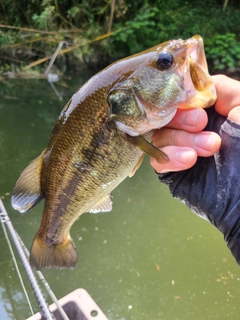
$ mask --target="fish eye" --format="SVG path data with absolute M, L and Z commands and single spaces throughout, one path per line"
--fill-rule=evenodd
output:
M 166 51 L 163 51 L 159 53 L 156 59 L 156 63 L 157 65 L 160 70 L 164 70 L 169 69 L 172 65 L 174 61 L 173 57 L 171 53 Z

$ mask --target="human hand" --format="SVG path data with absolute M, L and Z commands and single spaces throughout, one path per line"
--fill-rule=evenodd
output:
M 221 144 L 219 150 L 212 156 L 206 157 L 206 155 L 197 157 L 196 164 L 189 168 L 181 171 L 173 167 L 166 173 L 158 173 L 159 180 L 168 185 L 172 196 L 182 201 L 191 211 L 212 223 L 217 228 L 222 232 L 229 248 L 240 266 L 240 201 L 239 184 L 240 160 L 239 156 L 240 144 L 240 82 L 223 76 L 213 76 L 218 94 L 218 99 L 214 108 L 205 109 L 208 116 L 208 122 L 205 129 L 218 134 L 221 139 Z M 203 133 L 197 131 L 197 127 L 205 121 L 201 120 L 198 124 L 194 126 L 194 130 L 186 132 L 182 132 L 182 127 L 178 125 L 175 129 L 168 128 L 164 129 L 163 134 L 166 141 L 172 141 L 174 146 L 168 147 L 173 153 L 181 148 L 182 145 L 186 145 L 192 149 L 197 153 L 204 152 L 198 149 L 192 142 L 196 136 Z M 155 169 L 158 171 L 164 170 L 163 165 L 153 163 Z M 179 147 L 179 141 L 174 137 L 185 134 L 185 141 L 180 141 Z M 155 136 L 155 144 L 163 137 Z M 174 121 L 179 121 L 179 115 L 173 120 Z M 171 130 L 180 131 L 177 134 Z M 208 152 L 205 147 L 205 155 Z
M 189 109 L 185 110 L 178 110 L 175 116 L 167 126 L 157 131 L 154 136 L 153 141 L 154 144 L 168 155 L 170 160 L 163 164 L 158 163 L 154 158 L 150 158 L 150 163 L 156 171 L 160 173 L 172 171 L 179 171 L 187 169 L 193 166 L 196 162 L 198 156 L 209 157 L 216 153 L 220 147 L 221 141 L 220 137 L 215 132 L 202 131 L 206 125 L 208 120 L 206 111 L 202 109 Z M 216 89 L 218 98 L 215 105 L 215 108 L 218 113 L 236 122 L 240 121 L 240 116 L 239 109 L 234 107 L 240 105 L 240 82 L 222 75 L 218 75 L 216 76 L 212 76 Z

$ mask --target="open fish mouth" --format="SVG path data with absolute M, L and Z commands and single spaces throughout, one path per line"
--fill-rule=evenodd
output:
M 186 40 L 187 52 L 187 57 L 186 62 L 183 73 L 184 79 L 184 86 L 186 90 L 188 97 L 187 102 L 178 107 L 182 109 L 192 107 L 208 107 L 214 104 L 216 100 L 216 91 L 211 78 L 208 72 L 208 68 L 204 49 L 204 45 L 202 37 L 198 35 Z
M 189 59 L 189 63 L 190 75 L 194 86 L 196 90 L 200 92 L 204 91 L 208 89 L 212 86 L 212 81 L 210 77 L 202 70 L 200 66 L 195 63 L 190 56 Z
M 187 46 L 189 51 L 189 53 L 192 59 L 196 64 L 200 66 L 203 71 L 207 74 L 208 74 L 208 68 L 205 53 L 204 49 L 204 45 L 202 37 L 198 35 L 196 35 L 191 38 L 187 40 L 186 41 Z
M 192 46 L 193 48 L 191 53 L 190 51 L 189 60 L 189 69 L 193 84 L 196 90 L 201 91 L 208 89 L 212 84 L 211 78 L 209 76 L 208 72 L 208 68 L 205 54 L 204 50 L 204 46 L 202 37 L 197 35 L 188 40 L 190 49 Z

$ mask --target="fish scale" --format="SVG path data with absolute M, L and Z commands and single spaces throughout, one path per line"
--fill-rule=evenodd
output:
M 49 144 L 49 150 L 51 150 L 51 160 L 48 162 L 48 156 L 43 157 L 43 172 L 47 174 L 42 174 L 42 189 L 47 190 L 47 185 L 53 185 L 52 194 L 50 190 L 48 197 L 45 197 L 45 207 L 44 214 L 49 218 L 50 212 L 57 215 L 61 211 L 63 215 L 66 211 L 71 212 L 75 221 L 76 217 L 76 210 L 82 209 L 82 213 L 90 210 L 93 204 L 109 193 L 118 183 L 118 177 L 126 177 L 136 163 L 136 159 L 141 155 L 142 151 L 131 145 L 123 137 L 123 133 L 119 132 L 114 122 L 109 122 L 108 115 L 108 105 L 106 99 L 104 104 L 98 101 L 94 97 L 90 96 L 81 106 L 81 108 L 76 108 L 65 123 L 65 127 L 71 127 L 75 139 L 69 138 L 70 130 L 59 130 L 57 142 L 54 138 L 53 144 L 59 144 L 56 153 L 65 148 L 72 150 L 74 146 L 79 145 L 72 156 L 69 155 L 68 161 L 65 166 L 61 166 L 61 173 L 65 176 L 61 185 L 61 189 L 57 188 L 59 173 L 59 167 L 54 163 L 57 157 L 52 149 L 51 140 Z M 83 129 L 89 121 L 89 111 L 91 115 L 91 120 L 96 124 L 85 131 L 81 140 L 81 144 L 78 143 L 78 135 L 81 131 L 81 126 L 77 126 L 78 119 L 81 119 Z M 91 170 L 76 168 L 75 163 L 81 158 L 87 163 Z M 62 235 L 60 229 L 51 231 L 52 227 L 47 227 L 51 234 L 58 233 L 60 240 Z M 102 185 L 110 182 L 115 181 L 108 188 L 102 189 Z M 104 136 L 104 143 L 98 143 L 97 138 Z M 49 237 L 43 228 L 42 235 Z M 45 226 L 49 226 L 47 217 L 45 221 Z M 129 159 L 129 150 L 132 156 Z M 69 198 L 75 201 L 68 201 Z M 47 198 L 51 199 L 50 203 Z M 61 117 L 65 117 L 64 113 Z M 47 148 L 46 154 L 49 152 Z M 126 159 L 128 163 L 126 167 Z
M 212 105 L 216 98 L 215 89 L 208 73 L 202 38 L 198 36 L 185 40 L 171 40 L 140 53 L 118 61 L 98 73 L 94 76 L 75 93 L 66 105 L 56 122 L 45 150 L 21 174 L 14 188 L 12 198 L 12 206 L 21 212 L 25 212 L 37 204 L 40 200 L 44 199 L 44 209 L 41 225 L 33 241 L 30 256 L 30 264 L 37 269 L 53 268 L 71 268 L 76 265 L 78 258 L 76 249 L 70 235 L 70 229 L 75 220 L 84 212 L 106 212 L 112 209 L 111 192 L 128 176 L 132 176 L 139 167 L 145 153 L 156 158 L 160 162 L 168 161 L 168 156 L 163 152 L 152 145 L 151 140 L 155 130 L 167 124 L 174 116 L 178 108 L 183 108 L 197 106 L 203 108 Z

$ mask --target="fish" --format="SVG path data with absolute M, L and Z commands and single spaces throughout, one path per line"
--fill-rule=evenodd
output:
M 30 263 L 33 268 L 40 270 L 47 268 L 74 268 L 79 260 L 75 244 L 70 235 L 71 227 L 78 217 L 86 212 L 95 213 L 112 211 L 112 192 L 125 178 L 133 176 L 140 166 L 145 154 L 149 154 L 160 162 L 165 162 L 169 160 L 167 155 L 151 143 L 155 130 L 164 126 L 173 118 L 178 108 L 182 109 L 194 107 L 205 108 L 213 105 L 216 99 L 216 92 L 208 70 L 204 49 L 204 44 L 201 36 L 196 35 L 188 39 L 170 40 L 144 51 L 113 63 L 92 77 L 72 96 L 63 109 L 54 126 L 45 150 L 23 170 L 14 187 L 11 200 L 13 208 L 22 213 L 26 212 L 44 199 L 44 206 L 41 224 L 34 238 L 30 252 Z

